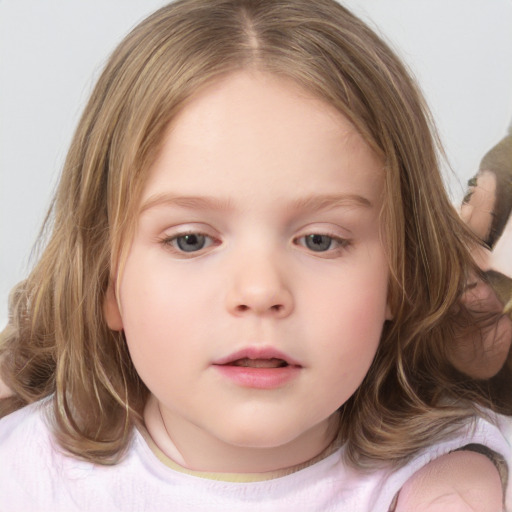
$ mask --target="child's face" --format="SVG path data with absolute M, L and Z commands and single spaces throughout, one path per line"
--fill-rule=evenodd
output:
M 479 173 L 476 179 L 476 186 L 471 187 L 471 195 L 468 200 L 463 203 L 461 210 L 461 216 L 475 234 L 482 240 L 487 240 L 490 232 L 493 221 L 496 195 L 496 177 L 494 173 L 490 171 L 484 171 Z
M 215 83 L 196 95 L 174 121 L 166 136 L 160 156 L 152 168 L 142 197 L 137 229 L 119 283 L 119 317 L 114 303 L 107 307 L 109 324 L 124 329 L 134 366 L 159 403 L 168 432 L 184 456 L 198 469 L 212 469 L 194 452 L 224 454 L 225 449 L 289 447 L 290 457 L 303 458 L 325 446 L 335 411 L 354 393 L 368 370 L 378 346 L 383 324 L 389 313 L 387 305 L 388 266 L 380 237 L 379 211 L 382 204 L 383 178 L 382 163 L 343 116 L 287 81 L 263 74 L 242 72 Z

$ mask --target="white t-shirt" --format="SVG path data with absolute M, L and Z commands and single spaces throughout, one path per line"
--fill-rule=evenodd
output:
M 47 400 L 26 407 L 0 420 L 0 512 L 68 512 L 79 511 L 102 512 L 130 511 L 137 512 L 187 511 L 222 512 L 240 511 L 275 512 L 288 511 L 292 512 L 313 511 L 387 512 L 396 494 L 412 474 L 436 457 L 470 444 L 484 445 L 502 456 L 508 461 L 512 460 L 510 447 L 498 427 L 479 419 L 473 429 L 469 425 L 455 437 L 423 451 L 407 465 L 395 471 L 381 470 L 364 475 L 343 462 L 343 447 L 317 463 L 289 475 L 269 480 L 246 482 L 226 481 L 189 474 L 179 470 L 156 449 L 150 446 L 141 432 L 136 430 L 128 453 L 118 465 L 104 466 L 78 460 L 64 453 L 53 439 L 47 424 L 45 411 L 52 403 Z

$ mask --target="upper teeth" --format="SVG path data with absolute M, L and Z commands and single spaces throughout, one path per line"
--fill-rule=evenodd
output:
M 263 368 L 275 368 L 287 366 L 287 364 L 284 360 L 276 358 L 266 359 L 258 359 L 242 358 L 231 363 L 236 366 L 246 367 Z

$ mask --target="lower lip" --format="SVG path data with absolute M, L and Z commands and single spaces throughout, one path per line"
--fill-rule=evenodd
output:
M 236 384 L 243 387 L 259 389 L 275 389 L 283 386 L 298 376 L 301 369 L 299 366 L 289 366 L 277 368 L 264 368 L 246 367 L 230 365 L 215 365 L 215 367 L 222 375 Z

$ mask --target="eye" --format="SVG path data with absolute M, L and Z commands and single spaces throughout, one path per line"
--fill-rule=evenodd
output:
M 176 246 L 181 250 L 185 252 L 194 252 L 203 249 L 206 243 L 206 237 L 201 234 L 185 234 L 187 235 L 182 235 L 175 238 Z
M 349 245 L 349 241 L 344 239 L 324 234 L 308 234 L 297 239 L 296 243 L 314 252 L 327 252 L 345 247 Z
M 167 238 L 163 242 L 165 245 L 170 246 L 178 252 L 189 253 L 197 252 L 213 244 L 212 238 L 207 235 L 199 233 L 186 233 Z
M 470 203 L 470 200 L 473 195 L 474 191 L 472 190 L 467 192 L 463 199 L 463 203 L 468 204 Z
M 304 242 L 306 247 L 316 252 L 322 252 L 326 251 L 330 249 L 333 242 L 333 240 L 330 236 L 326 235 L 316 234 L 312 234 L 304 236 Z

